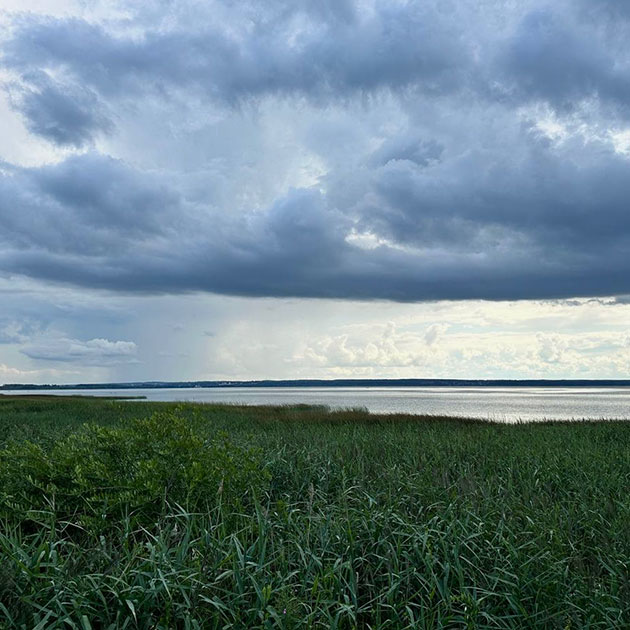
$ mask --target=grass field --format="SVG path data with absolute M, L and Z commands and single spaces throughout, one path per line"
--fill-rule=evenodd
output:
M 237 628 L 630 628 L 630 422 L 605 422 L 511 425 L 406 416 L 376 416 L 358 411 L 337 412 L 305 407 L 243 407 L 108 400 L 0 397 L 0 629 Z

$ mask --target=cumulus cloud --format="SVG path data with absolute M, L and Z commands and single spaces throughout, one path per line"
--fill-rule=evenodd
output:
M 0 378 L 4 382 L 23 382 L 27 379 L 37 379 L 43 376 L 58 376 L 59 373 L 53 370 L 23 370 L 1 363 L 0 364 Z
M 552 298 L 627 294 L 630 290 L 629 158 L 613 140 L 629 126 L 630 53 L 623 34 L 630 30 L 629 14 L 606 0 L 587 6 L 584 2 L 460 3 L 450 12 L 439 2 L 342 2 L 198 3 L 189 1 L 168 8 L 121 2 L 122 13 L 105 18 L 16 16 L 0 46 L 12 102 L 32 134 L 67 153 L 37 167 L 0 162 L 0 272 L 85 287 L 137 293 L 208 292 L 233 295 L 319 297 L 398 300 Z M 349 346 L 339 339 L 336 347 L 342 355 Z
M 7 364 L 0 363 L 0 375 L 2 375 L 3 379 L 8 378 L 21 377 L 26 376 L 27 372 L 5 365 Z
M 322 338 L 308 344 L 304 350 L 293 359 L 294 362 L 320 367 L 349 368 L 415 368 L 425 366 L 429 359 L 436 360 L 436 340 L 448 329 L 448 325 L 440 323 L 429 325 L 422 336 L 414 333 L 399 330 L 395 322 L 388 322 L 385 326 L 367 331 L 359 329 L 353 336 L 347 333 Z
M 563 354 L 566 350 L 566 341 L 557 335 L 546 335 L 540 334 L 536 336 L 539 346 L 538 355 L 541 360 L 547 363 L 557 363 L 562 360 Z
M 105 366 L 136 361 L 137 348 L 135 342 L 125 341 L 110 341 L 106 339 L 97 338 L 85 341 L 60 337 L 62 338 L 46 338 L 22 348 L 21 352 L 29 358 L 54 362 L 65 362 L 96 366 Z

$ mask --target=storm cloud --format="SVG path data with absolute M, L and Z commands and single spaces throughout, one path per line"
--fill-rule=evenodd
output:
M 120 13 L 104 18 L 15 15 L 1 49 L 9 101 L 34 140 L 54 150 L 55 158 L 41 164 L 0 163 L 0 272 L 84 287 L 132 293 L 206 292 L 245 296 L 320 297 L 414 301 L 445 299 L 509 299 L 623 295 L 630 292 L 630 110 L 630 14 L 611 2 L 489 2 L 275 2 L 269 3 L 189 2 L 157 12 L 141 3 L 120 4 Z M 36 348 L 29 356 L 47 357 Z

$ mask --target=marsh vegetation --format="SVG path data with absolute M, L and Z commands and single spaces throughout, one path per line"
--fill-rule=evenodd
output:
M 547 423 L 516 425 L 412 416 L 377 416 L 358 411 L 333 411 L 312 407 L 247 407 L 84 399 L 0 397 L 0 628 L 75 629 L 162 628 L 630 628 L 630 422 Z

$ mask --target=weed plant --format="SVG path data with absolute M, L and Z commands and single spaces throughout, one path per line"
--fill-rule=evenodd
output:
M 0 629 L 43 629 L 360 628 L 559 628 L 630 628 L 630 422 L 545 423 L 514 425 L 427 417 L 371 415 L 359 410 L 337 411 L 310 407 L 248 407 L 71 399 L 0 398 Z

